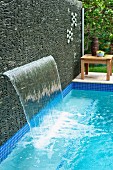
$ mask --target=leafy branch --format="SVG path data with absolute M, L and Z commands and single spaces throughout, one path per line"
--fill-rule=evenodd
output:
M 113 22 L 113 0 L 82 0 L 83 6 L 85 10 L 85 26 L 84 30 L 85 34 L 85 50 L 87 50 L 88 49 L 90 45 L 89 45 L 91 41 L 91 38 L 95 36 L 99 38 L 100 41 L 111 41 L 111 39 L 113 32 L 113 26 L 112 28 Z

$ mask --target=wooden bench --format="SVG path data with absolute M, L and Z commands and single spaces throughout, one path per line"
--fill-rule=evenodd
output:
M 85 54 L 85 55 L 81 57 L 81 79 L 84 79 L 84 71 L 88 76 L 88 68 L 89 64 L 106 64 L 107 66 L 107 71 L 106 80 L 109 81 L 110 79 L 110 75 L 112 75 L 112 59 L 113 55 L 106 55 L 103 57 L 92 56 L 91 54 Z

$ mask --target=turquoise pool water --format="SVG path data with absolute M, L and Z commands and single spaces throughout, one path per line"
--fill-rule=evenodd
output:
M 17 146 L 7 158 L 0 165 L 0 170 L 113 170 L 113 92 L 102 92 L 78 90 L 72 90 L 61 102 L 46 114 L 41 117 L 40 125 L 32 130 L 33 134 L 35 134 L 34 140 L 31 136 L 31 133 L 27 133 L 17 145 Z

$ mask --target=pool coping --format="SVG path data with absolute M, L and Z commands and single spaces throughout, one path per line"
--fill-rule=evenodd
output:
M 92 83 L 107 84 L 113 84 L 113 77 L 111 74 L 110 79 L 109 81 L 106 81 L 106 73 L 94 72 L 88 72 L 88 75 L 85 74 L 85 75 L 84 79 L 81 79 L 81 72 L 74 80 L 73 78 L 72 82 L 82 82 L 85 83 L 83 82 L 88 83 Z

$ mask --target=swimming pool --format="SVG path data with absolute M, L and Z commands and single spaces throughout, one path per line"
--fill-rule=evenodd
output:
M 96 84 L 86 83 L 73 83 L 66 88 L 63 94 L 65 96 L 62 102 L 57 102 L 56 106 L 50 111 L 46 114 L 41 115 L 41 125 L 34 129 L 34 133 L 36 133 L 35 139 L 32 139 L 30 132 L 26 133 L 23 137 L 18 143 L 11 153 L 0 165 L 0 170 L 15 170 L 15 169 L 19 170 L 23 169 L 32 170 L 86 170 L 113 170 L 113 106 L 113 85 Z

